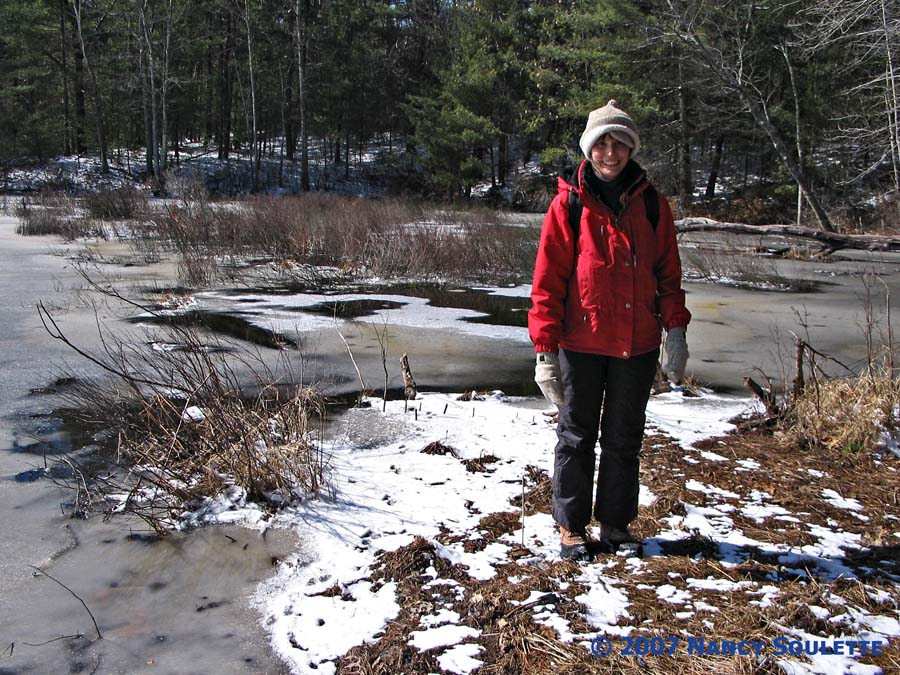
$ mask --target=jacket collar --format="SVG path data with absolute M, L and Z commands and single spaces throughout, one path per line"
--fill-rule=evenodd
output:
M 622 181 L 625 186 L 620 199 L 624 207 L 633 197 L 646 188 L 647 182 L 646 173 L 635 160 L 630 159 L 623 170 L 621 177 Z M 586 176 L 588 172 L 593 170 L 589 161 L 584 159 L 579 167 L 577 173 L 577 182 L 575 186 L 583 202 L 587 195 L 594 198 L 586 182 Z M 599 201 L 593 198 L 594 203 Z

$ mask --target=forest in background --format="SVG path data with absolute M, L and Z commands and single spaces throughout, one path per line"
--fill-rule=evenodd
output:
M 614 98 L 638 120 L 644 147 L 640 159 L 663 190 L 678 199 L 683 215 L 719 194 L 760 196 L 778 207 L 765 218 L 795 219 L 825 229 L 895 227 L 900 189 L 900 113 L 896 51 L 900 46 L 900 0 L 799 0 L 788 2 L 737 0 L 399 0 L 3 0 L 0 7 L 0 160 L 6 168 L 61 155 L 97 153 L 104 171 L 122 147 L 141 151 L 139 178 L 161 187 L 171 165 L 200 150 L 223 161 L 239 156 L 251 164 L 254 190 L 263 190 L 260 166 L 275 159 L 298 169 L 298 190 L 310 190 L 310 162 L 329 163 L 348 172 L 373 147 L 379 147 L 377 162 L 391 172 L 393 189 L 445 198 L 468 194 L 477 183 L 503 188 L 529 164 L 548 177 L 580 156 L 576 144 L 588 112 Z

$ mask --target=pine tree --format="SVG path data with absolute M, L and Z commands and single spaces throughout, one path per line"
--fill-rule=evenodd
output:
M 647 78 L 638 71 L 633 54 L 637 49 L 646 19 L 634 2 L 607 0 L 568 0 L 564 2 L 539 0 L 532 4 L 537 45 L 529 68 L 534 90 L 527 100 L 528 107 L 525 128 L 531 146 L 541 150 L 542 164 L 556 167 L 582 155 L 576 144 L 589 112 L 615 99 L 639 119 L 653 108 L 652 92 L 646 89 Z

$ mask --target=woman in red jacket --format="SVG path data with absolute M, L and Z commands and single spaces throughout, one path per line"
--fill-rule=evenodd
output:
M 662 328 L 666 329 L 666 374 L 676 385 L 683 380 L 688 354 L 684 331 L 691 318 L 681 286 L 681 268 L 672 214 L 666 200 L 651 187 L 644 172 L 633 158 L 640 146 L 639 132 L 631 117 L 612 101 L 591 113 L 579 143 L 585 157 L 570 183 L 560 178 L 559 191 L 544 219 L 535 268 L 528 328 L 537 353 L 535 379 L 545 396 L 560 408 L 553 478 L 553 515 L 561 530 L 561 557 L 590 562 L 593 550 L 586 530 L 592 515 L 601 523 L 600 542 L 608 550 L 632 539 L 627 527 L 637 514 L 639 487 L 639 456 L 645 424 L 645 411 L 659 358 Z M 570 225 L 569 192 L 574 192 L 582 206 L 578 228 Z M 601 451 L 597 472 L 596 498 L 591 509 L 598 431 Z

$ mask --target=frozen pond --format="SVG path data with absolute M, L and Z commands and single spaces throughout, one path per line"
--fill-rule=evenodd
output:
M 151 667 L 169 673 L 208 672 L 287 672 L 273 655 L 256 613 L 247 605 L 247 597 L 261 580 L 272 574 L 275 561 L 293 551 L 295 543 L 287 531 L 274 531 L 265 536 L 236 528 L 213 528 L 193 536 L 176 536 L 160 543 L 146 537 L 141 523 L 72 520 L 61 515 L 61 505 L 72 497 L 46 478 L 29 481 L 43 466 L 43 453 L 68 449 L 66 436 L 55 432 L 61 422 L 50 415 L 51 398 L 30 392 L 48 386 L 58 374 L 57 367 L 73 358 L 66 348 L 46 337 L 35 308 L 42 301 L 69 332 L 90 344 L 95 335 L 94 316 L 78 291 L 80 283 L 54 239 L 16 237 L 12 219 L 0 217 L 0 301 L 4 309 L 4 324 L 0 336 L 4 357 L 0 391 L 0 591 L 3 609 L 0 613 L 1 673 L 101 672 L 106 673 L 135 673 Z M 79 595 L 97 618 L 104 639 L 97 640 L 91 619 L 77 599 L 46 577 L 35 576 L 32 566 L 44 569 Z M 101 316 L 112 316 L 110 308 L 101 309 Z M 56 639 L 81 634 L 83 638 Z

